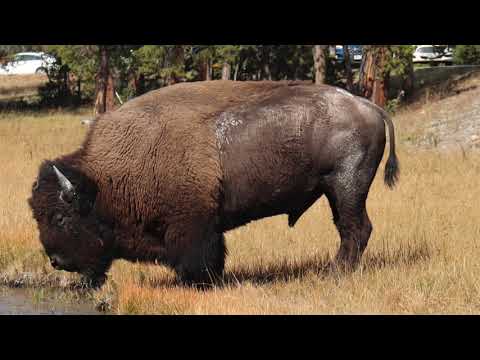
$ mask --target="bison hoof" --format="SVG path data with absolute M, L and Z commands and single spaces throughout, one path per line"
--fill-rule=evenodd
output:
M 221 273 L 214 273 L 210 271 L 206 270 L 195 271 L 197 272 L 190 271 L 177 271 L 177 278 L 183 285 L 201 290 L 205 290 L 213 287 L 218 281 L 221 277 Z
M 82 287 L 93 289 L 97 289 L 101 288 L 104 284 L 106 282 L 107 278 L 106 274 L 100 274 L 102 275 L 88 276 L 82 276 L 82 280 L 81 281 Z
M 323 269 L 323 273 L 328 276 L 333 275 L 338 276 L 345 275 L 354 271 L 357 267 L 358 263 L 354 264 L 349 262 L 341 261 L 330 261 Z

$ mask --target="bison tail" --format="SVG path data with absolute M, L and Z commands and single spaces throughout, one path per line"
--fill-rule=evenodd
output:
M 385 169 L 384 179 L 385 183 L 389 188 L 393 188 L 398 180 L 399 174 L 399 164 L 398 159 L 395 154 L 390 154 L 386 164 Z
M 393 122 L 392 121 L 388 114 L 384 113 L 384 120 L 387 125 L 389 134 L 390 150 L 389 156 L 386 163 L 384 177 L 385 184 L 390 188 L 393 188 L 398 180 L 400 169 L 399 162 L 395 152 L 395 139 Z

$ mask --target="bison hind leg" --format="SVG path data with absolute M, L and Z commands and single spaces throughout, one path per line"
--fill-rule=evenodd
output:
M 363 156 L 353 156 L 345 161 L 348 164 L 343 167 L 332 177 L 328 181 L 326 194 L 329 201 L 333 216 L 333 219 L 339 233 L 341 241 L 339 249 L 334 262 L 331 267 L 342 270 L 354 270 L 358 265 L 369 240 L 372 230 L 372 225 L 367 213 L 366 202 L 369 190 L 379 163 L 365 155 Z

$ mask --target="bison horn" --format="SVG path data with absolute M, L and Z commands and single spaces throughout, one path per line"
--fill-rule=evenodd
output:
M 73 197 L 75 193 L 75 189 L 71 182 L 53 165 L 52 166 L 57 176 L 62 191 L 60 196 L 62 200 L 67 200 L 69 203 Z

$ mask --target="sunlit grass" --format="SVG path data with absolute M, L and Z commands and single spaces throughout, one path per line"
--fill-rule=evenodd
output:
M 88 295 L 98 306 L 116 313 L 206 314 L 423 313 L 478 313 L 480 309 L 480 244 L 480 200 L 479 180 L 480 170 L 479 153 L 453 153 L 447 154 L 409 149 L 400 144 L 398 149 L 402 172 L 398 186 L 392 192 L 383 185 L 383 161 L 371 190 L 367 205 L 374 229 L 360 269 L 353 274 L 341 277 L 324 275 L 322 271 L 324 263 L 336 252 L 339 242 L 326 199 L 322 198 L 301 218 L 294 229 L 288 228 L 285 215 L 256 222 L 226 234 L 229 252 L 224 283 L 212 290 L 198 291 L 177 286 L 171 271 L 161 266 L 134 264 L 118 260 L 111 269 L 109 279 L 103 288 Z M 26 201 L 41 161 L 77 149 L 87 130 L 79 121 L 88 113 L 80 112 L 76 114 L 56 112 L 38 114 L 0 113 L 0 229 L 0 280 L 10 286 L 48 287 L 61 288 L 67 295 L 78 276 L 52 270 L 40 246 L 37 230 Z M 407 125 L 397 125 L 399 137 Z
M 45 84 L 48 80 L 47 75 L 0 75 L 0 99 L 3 100 L 17 97 L 22 96 L 29 96 L 36 95 L 40 86 Z

